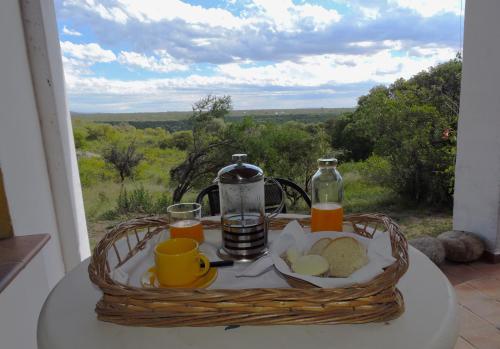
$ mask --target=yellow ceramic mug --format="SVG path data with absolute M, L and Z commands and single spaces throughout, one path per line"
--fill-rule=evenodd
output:
M 199 252 L 197 240 L 188 238 L 175 238 L 164 241 L 155 246 L 155 259 L 156 273 L 159 283 L 166 286 L 178 286 L 187 285 L 193 282 L 201 276 L 207 273 L 210 267 L 210 263 L 207 257 Z

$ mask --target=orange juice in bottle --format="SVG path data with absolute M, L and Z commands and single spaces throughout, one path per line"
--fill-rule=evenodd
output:
M 337 164 L 337 160 L 333 158 L 324 158 L 318 160 L 318 170 L 312 178 L 312 198 L 311 221 L 311 232 L 328 231 L 342 231 L 343 215 L 343 210 L 341 203 L 343 196 L 343 183 L 341 175 L 336 168 Z
M 315 232 L 320 231 L 342 231 L 343 215 L 343 209 L 341 205 L 334 203 L 317 203 L 312 206 L 311 213 L 311 231 Z

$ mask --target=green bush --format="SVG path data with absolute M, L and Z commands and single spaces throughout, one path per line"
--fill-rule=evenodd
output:
M 390 171 L 375 175 L 380 178 L 387 177 L 386 183 L 410 202 L 434 205 L 451 205 L 453 199 L 454 169 L 456 146 L 456 133 L 460 92 L 461 60 L 457 58 L 420 73 L 408 80 L 400 79 L 389 86 L 378 86 L 372 89 L 368 95 L 359 98 L 358 106 L 354 112 L 327 125 L 334 145 L 344 147 L 347 155 L 359 152 L 359 147 L 364 138 L 373 142 L 373 153 L 386 159 L 390 165 Z
M 134 189 L 129 193 L 124 186 L 121 190 L 117 200 L 117 212 L 121 214 L 138 213 L 152 213 L 154 206 L 152 194 L 141 185 L 139 187 Z
M 180 150 L 186 150 L 192 145 L 193 141 L 193 135 L 191 131 L 179 131 L 172 134 L 171 143 L 172 146 Z
M 85 147 L 86 143 L 86 139 L 88 135 L 86 128 L 77 126 L 73 128 L 73 132 L 75 147 L 77 149 L 81 149 Z
M 167 213 L 167 209 L 172 203 L 172 198 L 171 194 L 165 192 L 160 195 L 157 199 L 154 204 L 154 213 L 157 214 L 165 214 Z
M 112 180 L 116 178 L 114 172 L 108 167 L 103 159 L 99 157 L 80 157 L 78 161 L 80 176 L 81 185 L 84 187 L 89 187 L 94 185 L 100 182 Z
M 373 155 L 364 161 L 340 163 L 339 168 L 340 173 L 350 173 L 351 177 L 355 172 L 361 178 L 372 183 L 391 187 L 391 164 L 387 158 L 381 156 Z
M 143 185 L 140 185 L 129 192 L 124 185 L 123 186 L 117 199 L 117 205 L 115 213 L 120 215 L 139 214 L 161 214 L 166 213 L 167 207 L 172 204 L 172 199 L 170 193 L 163 192 L 156 196 L 149 190 L 145 189 Z M 109 217 L 113 215 L 112 211 L 105 214 Z

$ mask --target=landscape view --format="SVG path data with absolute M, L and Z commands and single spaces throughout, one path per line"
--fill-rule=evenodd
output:
M 348 212 L 385 212 L 400 223 L 406 236 L 436 235 L 451 228 L 457 122 L 460 92 L 462 23 L 460 1 L 432 2 L 381 1 L 374 3 L 362 1 L 303 2 L 217 1 L 211 5 L 195 1 L 172 1 L 165 7 L 132 6 L 129 2 L 116 0 L 107 3 L 63 1 L 57 7 L 66 80 L 89 234 L 93 245 L 113 224 L 133 217 L 161 214 L 174 202 L 192 202 L 203 188 L 211 184 L 218 170 L 231 162 L 232 153 L 247 153 L 249 162 L 260 166 L 267 176 L 289 179 L 310 193 L 310 181 L 320 157 L 333 156 L 338 159 L 345 186 L 344 209 Z M 309 212 L 305 203 L 290 193 L 287 198 L 287 212 Z M 235 44 L 234 31 L 242 39 Z
M 196 102 L 191 113 L 73 114 L 74 134 L 89 230 L 94 242 L 115 222 L 140 215 L 165 214 L 168 206 L 176 201 L 193 202 L 198 192 L 211 183 L 219 169 L 230 163 L 231 153 L 244 152 L 249 154 L 249 161 L 262 167 L 267 176 L 287 178 L 310 192 L 310 180 L 317 168 L 316 159 L 325 156 L 334 156 L 339 159 L 345 186 L 344 208 L 348 212 L 385 212 L 396 218 L 403 227 L 408 237 L 424 234 L 435 235 L 450 229 L 456 143 L 456 131 L 460 89 L 461 61 L 457 58 L 406 80 L 401 79 L 388 86 L 378 86 L 360 98 L 357 108 L 232 111 L 231 96 L 207 96 Z M 289 212 L 308 212 L 305 202 L 288 197 Z

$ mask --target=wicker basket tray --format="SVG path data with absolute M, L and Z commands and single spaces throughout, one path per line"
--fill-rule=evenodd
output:
M 234 290 L 214 289 L 146 289 L 125 285 L 110 278 L 111 267 L 121 266 L 147 245 L 147 241 L 168 227 L 168 221 L 162 218 L 152 217 L 137 219 L 119 224 L 107 233 L 95 248 L 88 270 L 91 281 L 103 291 L 103 297 L 97 302 L 95 310 L 99 320 L 125 325 L 163 327 L 186 326 L 259 325 L 363 323 L 386 321 L 398 317 L 404 310 L 403 296 L 395 286 L 408 267 L 408 248 L 407 243 L 398 226 L 388 216 L 377 214 L 357 214 L 344 217 L 346 221 L 351 223 L 355 232 L 363 236 L 370 237 L 377 231 L 383 231 L 390 235 L 393 255 L 397 260 L 382 273 L 369 282 L 344 288 L 317 288 L 306 282 L 296 279 L 287 279 L 293 288 L 265 288 Z M 281 229 L 292 219 L 279 219 L 272 222 L 271 229 Z M 203 221 L 205 229 L 212 229 L 221 227 L 218 222 Z M 125 244 L 128 248 L 126 252 L 121 254 L 116 246 L 118 242 Z M 298 220 L 304 226 L 309 226 L 309 219 Z M 109 254 L 114 254 L 115 265 L 111 266 Z

